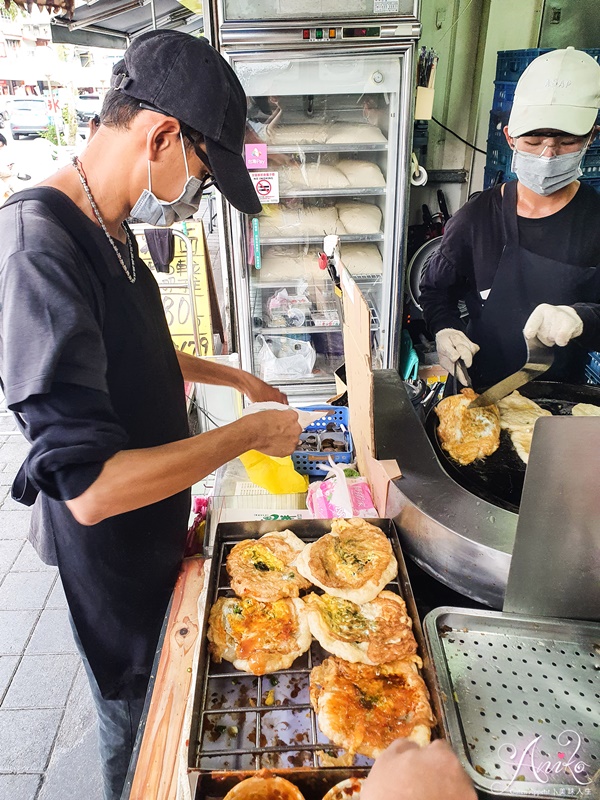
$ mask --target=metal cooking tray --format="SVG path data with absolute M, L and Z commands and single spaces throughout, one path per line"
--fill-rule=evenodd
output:
M 442 720 L 449 740 L 476 786 L 488 795 L 502 797 L 567 798 L 600 798 L 600 625 L 596 624 L 445 607 L 433 610 L 424 620 L 425 633 L 435 668 L 442 707 Z
M 214 664 L 210 658 L 206 633 L 210 608 L 219 596 L 233 596 L 225 566 L 226 556 L 239 540 L 259 536 L 270 531 L 289 529 L 305 542 L 312 542 L 331 530 L 331 520 L 296 520 L 220 524 L 217 528 L 210 571 L 207 602 L 201 622 L 202 632 L 197 685 L 195 689 L 194 710 L 191 728 L 188 766 L 191 771 L 199 773 L 198 795 L 204 799 L 221 798 L 241 779 L 261 768 L 268 768 L 285 777 L 291 778 L 308 800 L 320 800 L 332 785 L 350 776 L 365 774 L 373 760 L 358 756 L 352 768 L 321 766 L 318 750 L 334 756 L 341 755 L 343 751 L 334 745 L 320 732 L 309 699 L 309 677 L 311 669 L 329 655 L 315 641 L 307 653 L 296 660 L 290 669 L 259 677 L 236 671 L 229 662 Z M 423 676 L 431 692 L 434 712 L 439 717 L 439 700 L 434 696 L 435 687 L 417 611 L 394 523 L 385 519 L 369 519 L 370 523 L 384 531 L 390 539 L 399 567 L 398 578 L 385 588 L 402 595 L 413 622 L 413 631 L 424 663 Z

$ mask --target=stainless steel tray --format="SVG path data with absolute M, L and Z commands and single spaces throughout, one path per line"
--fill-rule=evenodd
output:
M 296 660 L 290 669 L 259 677 L 236 671 L 230 663 L 215 664 L 211 662 L 206 634 L 209 609 L 220 595 L 232 596 L 225 564 L 228 552 L 236 542 L 275 530 L 291 530 L 305 542 L 313 541 L 331 530 L 331 520 L 295 520 L 219 524 L 210 554 L 212 558 L 207 602 L 203 618 L 200 656 L 189 747 L 188 771 L 200 773 L 199 791 L 202 798 L 222 797 L 244 774 L 266 767 L 293 780 L 308 800 L 320 800 L 331 786 L 349 776 L 364 774 L 372 760 L 359 756 L 352 768 L 325 767 L 318 756 L 320 750 L 334 756 L 343 753 L 320 732 L 309 699 L 309 675 L 311 669 L 329 655 L 314 641 L 308 653 Z M 371 519 L 371 523 L 383 530 L 389 536 L 399 567 L 398 578 L 386 588 L 401 595 L 413 620 L 413 629 L 424 663 L 423 676 L 432 694 L 433 712 L 439 715 L 439 704 L 435 695 L 435 686 L 416 607 L 393 520 Z
M 442 707 L 442 721 L 449 740 L 478 789 L 497 797 L 529 797 L 600 798 L 600 624 L 527 617 L 491 611 L 480 611 L 446 607 L 433 610 L 424 620 L 425 634 L 434 665 Z

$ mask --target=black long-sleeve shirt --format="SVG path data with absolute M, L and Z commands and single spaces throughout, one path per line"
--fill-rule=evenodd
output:
M 481 305 L 492 285 L 504 246 L 501 186 L 482 193 L 464 206 L 449 220 L 439 249 L 430 260 L 421 282 L 420 300 L 426 321 L 433 335 L 445 328 L 464 330 L 458 309 L 458 300 L 464 300 L 469 310 Z M 518 217 L 519 242 L 522 247 L 529 251 L 561 262 L 583 267 L 600 266 L 600 194 L 594 188 L 582 183 L 574 198 L 562 209 L 551 216 L 537 219 Z M 579 303 L 573 306 L 584 322 L 584 333 L 577 340 L 583 347 L 593 350 L 600 350 L 600 296 L 597 304 Z

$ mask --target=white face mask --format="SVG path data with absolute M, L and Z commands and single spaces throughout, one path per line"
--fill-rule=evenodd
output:
M 578 151 L 551 157 L 537 156 L 514 149 L 511 169 L 517 176 L 519 182 L 537 194 L 544 196 L 552 194 L 570 184 L 582 175 L 581 164 L 587 145 Z
M 158 199 L 152 191 L 151 178 L 151 163 L 148 159 L 148 178 L 149 188 L 144 190 L 131 210 L 131 217 L 148 224 L 163 227 L 168 227 L 175 223 L 189 218 L 198 210 L 202 196 L 205 182 L 189 174 L 188 166 L 182 134 L 180 130 L 180 138 L 186 172 L 186 182 L 180 195 L 174 201 L 165 201 Z

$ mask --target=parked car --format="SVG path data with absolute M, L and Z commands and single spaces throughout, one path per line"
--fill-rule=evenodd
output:
M 92 119 L 95 115 L 100 113 L 102 102 L 99 96 L 90 94 L 88 95 L 81 95 L 76 99 L 75 106 L 77 117 L 78 125 L 87 125 L 90 119 Z
M 12 137 L 16 140 L 22 136 L 33 135 L 39 135 L 47 130 L 48 126 L 48 111 L 45 99 L 27 98 L 16 98 L 10 103 L 9 114 L 10 112 L 9 124 Z

